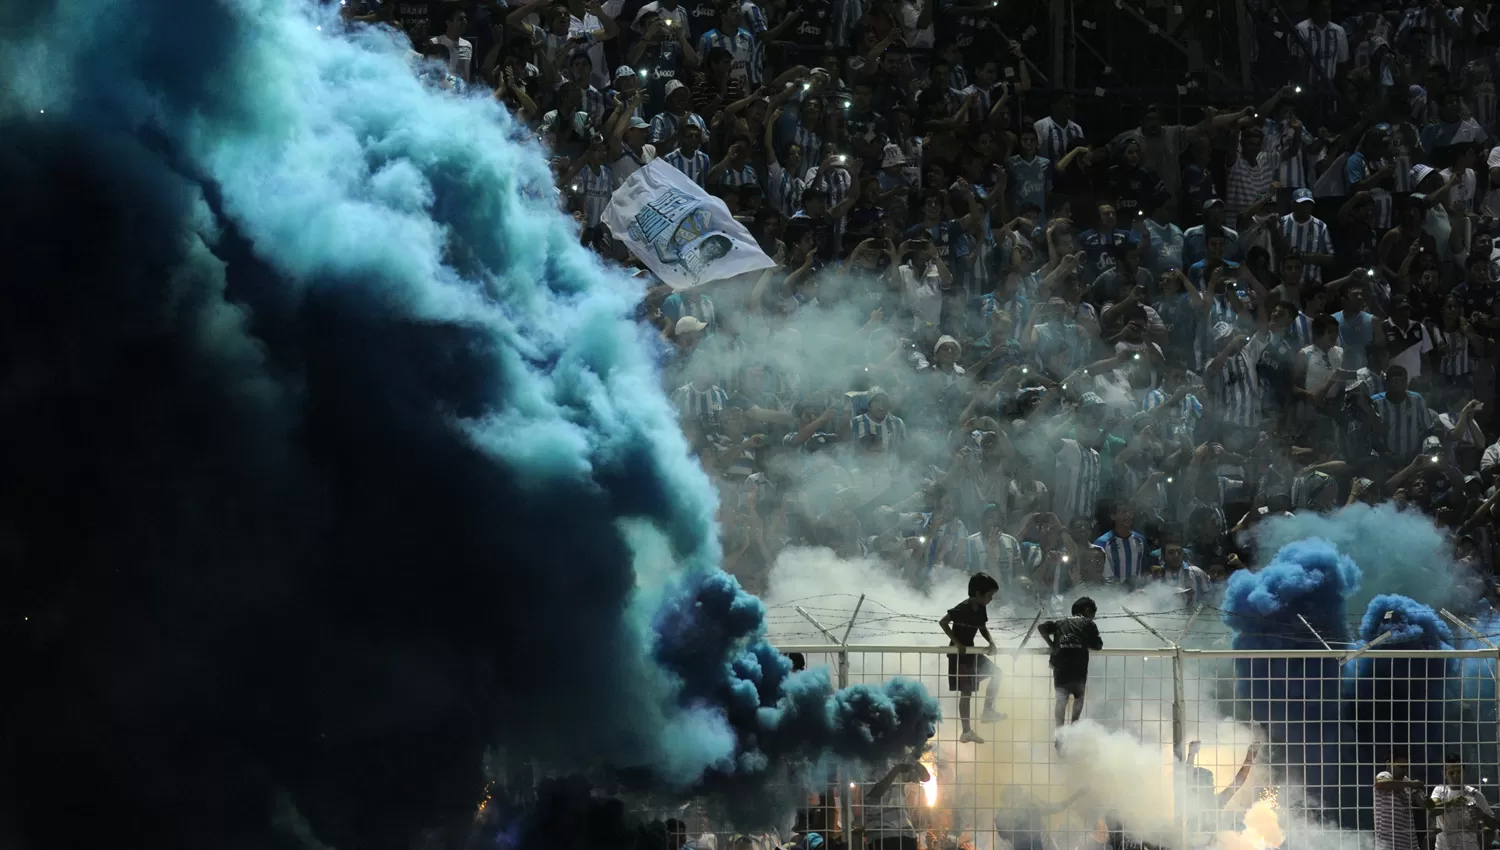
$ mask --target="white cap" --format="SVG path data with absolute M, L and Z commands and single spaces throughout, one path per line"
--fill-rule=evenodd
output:
M 892 143 L 884 146 L 881 164 L 882 168 L 902 166 L 907 165 L 907 159 L 899 145 Z
M 673 79 L 668 82 L 665 87 L 665 96 L 670 97 L 675 91 L 686 88 L 685 84 L 679 80 Z
M 1434 169 L 1430 166 L 1423 164 L 1417 164 L 1412 167 L 1411 173 L 1412 179 L 1414 184 L 1418 184 L 1429 175 L 1433 173 Z
M 701 332 L 707 328 L 707 324 L 695 317 L 688 315 L 680 318 L 675 325 L 675 332 L 678 334 L 696 332 Z

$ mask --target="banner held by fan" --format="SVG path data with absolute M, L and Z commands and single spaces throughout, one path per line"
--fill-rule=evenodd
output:
M 776 266 L 775 262 L 761 249 L 747 229 L 733 218 L 727 206 L 719 199 L 711 196 L 672 165 L 657 159 L 640 168 L 614 192 L 602 219 L 614 238 L 622 243 L 666 284 L 677 290 Z

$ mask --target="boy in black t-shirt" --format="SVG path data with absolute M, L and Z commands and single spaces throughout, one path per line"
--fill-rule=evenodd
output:
M 1097 610 L 1096 604 L 1088 597 L 1080 597 L 1071 607 L 1072 616 L 1061 620 L 1044 622 L 1038 628 L 1038 633 L 1047 643 L 1051 649 L 1050 665 L 1053 669 L 1055 692 L 1055 723 L 1059 728 L 1065 724 L 1067 703 L 1070 696 L 1074 699 L 1070 722 L 1077 722 L 1082 715 L 1090 650 L 1102 650 L 1102 639 L 1094 620 Z
M 992 723 L 1005 719 L 1005 715 L 994 710 L 999 681 L 999 671 L 985 655 L 974 651 L 976 635 L 982 635 L 992 649 L 996 646 L 987 628 L 987 606 L 998 590 L 998 581 L 984 573 L 977 573 L 970 577 L 968 585 L 969 598 L 947 612 L 938 623 L 957 651 L 948 655 L 950 689 L 959 692 L 959 711 L 962 728 L 961 743 L 985 743 L 971 728 L 971 713 L 972 697 L 980 680 L 989 678 L 981 722 Z

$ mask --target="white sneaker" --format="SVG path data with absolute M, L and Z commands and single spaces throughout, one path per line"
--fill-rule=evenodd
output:
M 982 713 L 981 722 L 986 724 L 1004 721 L 1009 715 L 992 709 L 987 709 Z
M 962 743 L 985 743 L 985 740 L 973 731 L 963 732 L 959 740 Z

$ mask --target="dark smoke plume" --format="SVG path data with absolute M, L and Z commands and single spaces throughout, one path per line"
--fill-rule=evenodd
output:
M 731 795 L 742 820 L 771 818 L 780 797 L 769 789 L 792 759 L 883 762 L 923 743 L 938 715 L 934 701 L 909 683 L 835 694 L 818 673 L 798 674 L 763 641 L 760 605 L 719 572 L 712 489 L 689 459 L 631 311 L 638 292 L 583 251 L 552 201 L 545 159 L 487 98 L 464 101 L 423 88 L 392 33 L 352 31 L 292 0 L 206 0 L 190 3 L 39 0 L 0 9 L 0 187 L 0 254 L 7 262 L 0 316 L 3 492 L 5 731 L 0 847 L 34 850 L 110 844 L 131 850 L 259 850 L 311 846 L 405 850 L 422 830 L 472 818 L 486 784 L 482 756 L 491 748 L 562 771 L 611 766 L 660 790 Z

